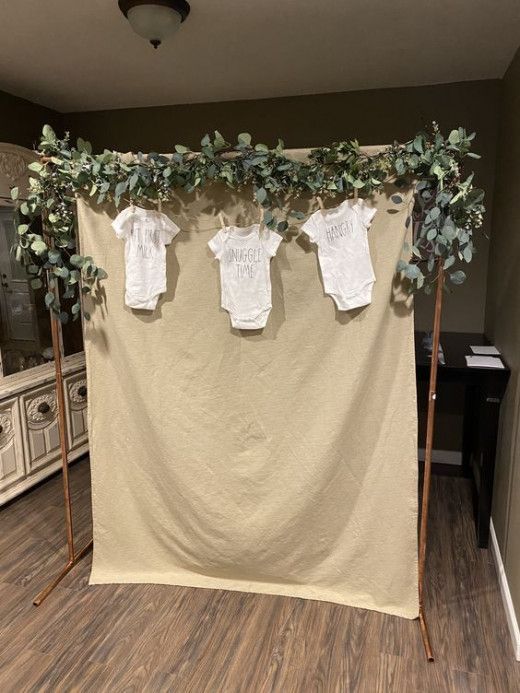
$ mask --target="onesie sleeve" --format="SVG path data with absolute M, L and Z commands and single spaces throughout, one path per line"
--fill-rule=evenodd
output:
M 264 247 L 268 257 L 274 257 L 280 244 L 282 240 L 282 236 L 278 233 L 271 230 L 267 230 L 269 234 L 267 238 L 264 242 Z
M 308 237 L 310 241 L 314 243 L 318 243 L 319 233 L 319 226 L 316 217 L 316 213 L 313 213 L 304 223 L 301 227 L 301 229 Z
M 165 245 L 169 245 L 175 237 L 180 231 L 180 228 L 167 216 L 163 214 L 162 221 L 162 240 Z
M 220 260 L 222 253 L 224 245 L 223 231 L 219 230 L 215 236 L 211 238 L 208 244 L 210 249 L 214 254 L 216 259 Z
M 134 218 L 134 212 L 132 207 L 128 207 L 118 214 L 111 224 L 118 239 L 126 239 L 129 235 L 132 229 Z
M 356 211 L 362 222 L 367 229 L 369 228 L 376 213 L 377 209 L 369 206 L 365 200 L 359 200 L 354 207 Z

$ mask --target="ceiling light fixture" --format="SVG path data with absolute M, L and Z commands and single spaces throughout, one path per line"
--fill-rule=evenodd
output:
M 118 4 L 121 11 L 128 20 L 133 30 L 140 36 L 146 39 L 156 48 L 161 44 L 163 40 L 173 35 L 190 12 L 190 5 L 184 0 L 118 0 Z

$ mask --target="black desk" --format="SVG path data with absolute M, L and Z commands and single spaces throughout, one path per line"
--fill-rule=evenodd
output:
M 488 545 L 496 450 L 500 405 L 505 392 L 510 373 L 503 359 L 504 369 L 467 367 L 465 356 L 472 354 L 470 345 L 486 345 L 490 343 L 483 334 L 443 332 L 439 341 L 444 351 L 445 365 L 438 364 L 438 382 L 463 383 L 465 390 L 465 400 L 463 416 L 462 471 L 464 475 L 474 479 L 474 498 L 475 518 L 478 546 L 484 549 Z M 418 383 L 429 382 L 430 356 L 421 343 L 425 333 L 417 332 L 415 336 L 416 356 L 416 374 Z M 438 405 L 443 403 L 438 400 Z

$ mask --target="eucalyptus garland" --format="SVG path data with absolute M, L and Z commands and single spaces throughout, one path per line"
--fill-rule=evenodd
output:
M 81 312 L 80 292 L 89 293 L 107 274 L 92 257 L 79 255 L 76 249 L 74 203 L 76 195 L 90 196 L 99 204 L 112 200 L 117 208 L 124 202 L 171 201 L 175 190 L 190 193 L 218 180 L 234 191 L 250 185 L 257 203 L 264 207 L 264 224 L 282 234 L 288 230 L 291 220 L 304 218 L 300 212 L 292 211 L 281 219 L 283 200 L 299 196 L 345 197 L 357 190 L 363 197 L 381 189 L 388 177 L 397 177 L 396 186 L 404 185 L 411 176 L 416 182 L 415 239 L 396 269 L 407 282 L 410 291 L 431 291 L 437 275 L 437 261 L 441 260 L 453 284 L 461 284 L 465 278 L 464 270 L 454 266 L 470 262 L 474 254 L 473 231 L 481 227 L 484 209 L 482 190 L 473 187 L 473 173 L 464 178 L 462 167 L 466 157 L 480 158 L 470 150 L 474 134 L 467 134 L 463 128 L 453 129 L 445 139 L 434 122 L 430 131 L 420 133 L 404 144 L 395 143 L 372 157 L 361 151 L 357 140 L 343 141 L 311 150 L 305 163 L 286 157 L 281 139 L 273 149 L 262 143 L 254 144 L 248 132 L 240 134 L 235 144 L 228 143 L 218 131 L 202 138 L 200 152 L 195 153 L 183 145 L 175 145 L 173 155 L 139 153 L 131 162 L 113 150 L 93 155 L 91 144 L 78 137 L 76 145 L 71 145 L 68 133 L 60 140 L 49 125 L 44 126 L 39 148 L 40 160 L 29 164 L 30 172 L 28 199 L 19 204 L 15 249 L 16 257 L 26 268 L 35 290 L 46 285 L 45 304 L 64 323 L 70 318 L 60 304 L 60 297 L 76 300 L 70 309 L 74 320 Z M 17 201 L 18 189 L 12 188 L 12 199 Z

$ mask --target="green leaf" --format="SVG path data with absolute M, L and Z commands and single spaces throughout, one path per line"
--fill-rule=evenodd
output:
M 238 142 L 241 144 L 249 146 L 251 145 L 251 135 L 248 133 L 240 133 L 238 136 Z
M 105 270 L 101 268 L 97 268 L 96 274 L 96 278 L 99 280 L 102 280 L 107 278 L 108 276 L 108 274 Z
M 413 143 L 414 149 L 419 153 L 423 153 L 424 151 L 423 143 L 421 135 L 417 135 Z
M 65 267 L 55 267 L 53 271 L 54 274 L 59 277 L 63 279 L 64 279 L 68 278 L 69 274 L 69 270 Z
M 56 140 L 56 136 L 54 131 L 52 127 L 50 125 L 46 124 L 43 127 L 42 132 L 43 138 L 48 141 L 52 141 Z
M 70 258 L 70 263 L 74 266 L 80 268 L 82 267 L 84 263 L 84 259 L 81 255 L 75 254 L 73 254 Z
M 31 279 L 30 284 L 33 289 L 36 290 L 42 287 L 44 285 L 43 284 L 42 280 L 38 277 Z
M 226 146 L 226 142 L 224 138 L 220 132 L 216 130 L 214 133 L 214 145 L 215 149 L 221 149 L 225 147 Z
M 31 248 L 36 254 L 36 255 L 40 256 L 47 251 L 48 247 L 46 243 L 42 240 L 36 240 L 31 243 Z
M 21 224 L 17 226 L 17 231 L 19 235 L 23 235 L 26 234 L 29 229 L 29 225 L 27 224 Z
M 470 246 L 466 246 L 462 252 L 463 252 L 463 256 L 464 260 L 468 263 L 472 261 L 473 254 L 472 250 Z
M 19 188 L 15 186 L 16 187 L 11 188 L 10 194 L 13 201 L 15 201 L 18 199 L 19 193 Z
M 121 197 L 125 192 L 127 188 L 127 181 L 121 181 L 119 182 L 118 182 L 115 188 L 115 196 L 117 197 Z
M 27 168 L 32 171 L 36 172 L 40 172 L 44 167 L 39 161 L 34 161 L 29 164 Z
M 58 262 L 61 258 L 61 254 L 58 250 L 52 249 L 50 249 L 48 255 L 48 261 L 52 264 L 54 264 Z
M 448 138 L 449 143 L 453 145 L 460 143 L 460 135 L 458 130 L 452 130 L 449 135 Z
M 364 187 L 365 183 L 361 180 L 359 179 L 355 179 L 352 184 L 354 188 L 359 189 L 363 187 Z
M 455 262 L 455 256 L 448 256 L 450 257 L 446 258 L 443 264 L 443 268 L 446 269 L 447 269 L 452 266 Z
M 74 315 L 80 312 L 81 310 L 81 306 L 80 302 L 77 302 L 72 305 L 71 310 L 72 314 Z
M 183 145 L 178 144 L 176 145 L 175 146 L 175 151 L 180 154 L 183 154 L 189 152 L 189 148 Z M 209 137 L 208 139 L 208 144 L 209 142 Z
M 257 189 L 255 195 L 258 202 L 258 203 L 262 204 L 267 198 L 267 192 L 264 187 L 259 187 L 261 188 Z
M 450 277 L 451 282 L 457 285 L 461 284 L 465 281 L 466 277 L 465 273 L 461 270 L 457 270 L 459 271 L 454 272 L 449 275 Z
M 52 292 L 48 292 L 45 294 L 44 301 L 46 306 L 49 307 L 52 305 L 55 299 L 55 294 Z
M 421 275 L 422 274 L 420 269 L 418 265 L 414 264 L 408 264 L 405 270 L 405 274 L 407 278 L 411 279 L 415 279 Z

